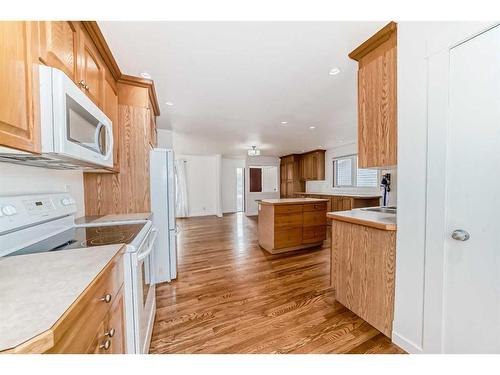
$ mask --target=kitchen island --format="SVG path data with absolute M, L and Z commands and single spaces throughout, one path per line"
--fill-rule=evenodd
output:
M 258 231 L 259 245 L 267 251 L 273 254 L 320 246 L 326 238 L 326 223 L 327 199 L 309 198 L 290 198 L 286 199 L 266 199 L 258 201 Z

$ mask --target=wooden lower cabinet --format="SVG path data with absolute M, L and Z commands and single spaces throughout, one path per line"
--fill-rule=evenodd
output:
M 125 341 L 125 319 L 124 310 L 123 287 L 122 290 L 119 292 L 108 313 L 98 327 L 97 333 L 94 337 L 90 346 L 86 351 L 87 354 L 122 354 L 126 352 Z
M 126 347 L 124 304 L 124 282 L 123 253 L 119 252 L 105 267 L 75 301 L 56 322 L 50 329 L 5 353 L 13 353 L 33 354 L 37 353 L 60 354 L 83 354 L 88 353 L 113 354 L 125 353 Z
M 326 201 L 318 200 L 314 203 L 307 203 L 307 201 L 298 199 L 297 202 L 289 204 L 268 204 L 265 202 L 259 202 L 259 216 L 258 220 L 259 242 L 260 246 L 271 253 L 278 253 L 321 245 L 326 238 L 326 210 L 327 206 Z
M 331 267 L 331 283 L 338 301 L 387 336 L 391 338 L 394 306 L 395 268 L 395 253 L 396 231 L 383 230 L 356 224 L 332 220 Z

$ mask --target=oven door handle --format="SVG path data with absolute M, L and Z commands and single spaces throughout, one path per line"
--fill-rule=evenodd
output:
M 152 229 L 153 235 L 153 239 L 152 237 L 151 243 L 147 250 L 139 254 L 137 260 L 139 262 L 146 258 L 151 252 L 152 251 L 158 234 L 158 230 L 155 228 Z

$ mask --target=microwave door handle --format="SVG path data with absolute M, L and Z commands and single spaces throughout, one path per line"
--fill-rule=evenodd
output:
M 153 248 L 158 234 L 158 230 L 155 228 L 151 231 L 154 232 L 153 237 L 151 241 L 151 244 L 146 251 L 143 252 L 138 255 L 137 260 L 139 262 L 146 258 L 151 252 Z
M 99 150 L 101 150 L 101 142 L 100 133 L 103 127 L 107 133 L 107 137 L 109 141 L 109 146 L 105 156 L 106 161 L 111 155 L 113 151 L 113 147 L 114 143 L 112 132 L 110 128 L 109 124 L 105 124 L 100 122 L 96 128 L 95 137 L 95 143 L 99 146 Z
M 111 156 L 113 152 L 114 142 L 111 126 L 108 124 L 104 124 L 108 137 L 109 142 L 109 146 L 107 152 L 105 156 L 105 159 L 108 160 Z M 114 161 L 113 161 L 114 163 L 116 162 Z

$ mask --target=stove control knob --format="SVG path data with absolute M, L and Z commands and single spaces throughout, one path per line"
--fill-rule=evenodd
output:
M 64 198 L 61 200 L 61 204 L 64 206 L 68 206 L 72 204 L 72 199 L 68 198 Z
M 2 213 L 6 215 L 7 216 L 11 216 L 17 214 L 17 209 L 12 205 L 7 205 L 2 208 Z

